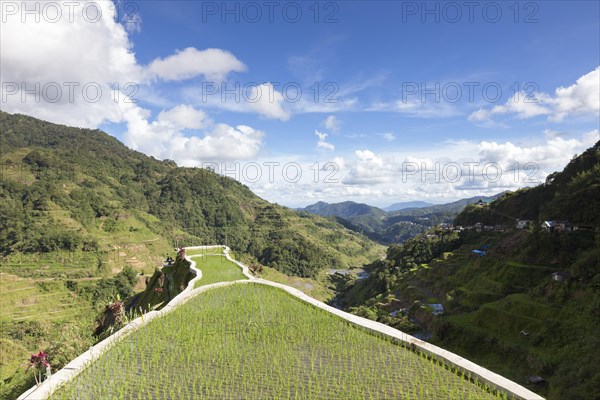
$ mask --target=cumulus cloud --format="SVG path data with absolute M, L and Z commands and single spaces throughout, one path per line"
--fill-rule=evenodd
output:
M 547 175 L 555 171 L 561 170 L 570 160 L 576 154 L 580 153 L 600 140 L 600 135 L 598 130 L 594 130 L 586 133 L 577 138 L 565 139 L 559 136 L 550 135 L 546 137 L 545 142 L 529 146 L 520 146 L 511 142 L 500 143 L 496 142 L 482 141 L 475 146 L 480 162 L 485 163 L 499 163 L 506 171 L 516 162 L 523 164 L 532 163 L 540 170 L 541 174 Z
M 340 121 L 333 115 L 329 115 L 323 122 L 322 120 L 322 125 L 327 129 L 334 132 L 339 132 L 340 128 Z
M 72 4 L 69 8 L 65 2 L 52 2 L 53 6 L 58 8 L 61 18 L 54 20 L 43 14 L 44 6 L 31 7 L 27 10 L 37 10 L 38 15 L 28 15 L 25 24 L 21 20 L 21 13 L 3 15 L 2 32 L 0 43 L 2 54 L 0 58 L 0 78 L 3 88 L 2 109 L 9 112 L 26 114 L 59 123 L 94 128 L 105 120 L 119 122 L 122 117 L 118 103 L 125 101 L 133 94 L 143 72 L 143 68 L 137 64 L 128 35 L 123 25 L 116 22 L 116 12 L 112 2 L 103 1 Z M 87 14 L 103 16 L 98 20 L 83 17 Z M 82 8 L 88 4 L 88 13 L 83 13 Z M 124 87 L 130 82 L 134 82 L 127 91 Z
M 600 111 L 600 97 L 599 93 L 600 83 L 600 66 L 593 71 L 577 79 L 576 83 L 568 87 L 560 87 L 555 90 L 555 97 L 549 101 L 554 105 L 554 113 L 552 117 L 553 120 L 560 121 L 569 115 L 583 114 L 586 113 L 597 115 Z
M 525 119 L 545 115 L 552 121 L 559 122 L 569 116 L 585 114 L 596 115 L 600 114 L 600 98 L 599 94 L 600 82 L 600 66 L 594 70 L 577 79 L 576 83 L 567 87 L 558 87 L 553 95 L 542 92 L 536 93 L 517 92 L 504 104 L 495 106 L 490 109 L 486 108 L 481 108 L 469 115 L 468 120 L 477 123 L 487 122 L 491 121 L 494 115 L 510 114 L 515 116 L 519 119 Z
M 247 108 L 265 117 L 285 121 L 290 118 L 290 113 L 283 108 L 283 105 L 285 101 L 283 94 L 275 89 L 272 83 L 268 82 L 251 88 L 251 93 L 246 100 L 245 104 Z
M 196 109 L 189 105 L 185 105 L 181 104 L 169 110 L 164 110 L 159 113 L 158 119 L 163 122 L 172 124 L 176 127 L 183 129 L 199 129 L 211 124 L 211 121 L 204 111 Z
M 20 12 L 5 14 L 0 37 L 0 79 L 2 83 L 2 110 L 13 113 L 22 113 L 53 122 L 82 127 L 95 128 L 106 122 L 126 124 L 124 140 L 130 147 L 159 158 L 170 158 L 182 163 L 193 164 L 205 159 L 246 159 L 257 155 L 262 145 L 264 133 L 244 125 L 232 126 L 214 123 L 204 111 L 187 104 L 161 100 L 152 102 L 164 109 L 155 115 L 138 104 L 140 93 L 149 93 L 153 96 L 160 92 L 154 90 L 158 80 L 170 81 L 188 79 L 201 75 L 207 79 L 221 80 L 231 73 L 245 70 L 246 66 L 229 52 L 219 49 L 199 50 L 189 47 L 170 56 L 152 61 L 148 66 L 140 65 L 136 59 L 128 33 L 141 30 L 141 17 L 128 9 L 127 18 L 118 21 L 117 8 L 111 1 L 52 2 L 52 7 L 58 8 L 63 17 L 52 21 L 44 13 L 45 7 L 43 2 L 28 6 L 28 10 L 37 10 L 38 15 L 29 14 L 24 24 Z M 290 117 L 281 107 L 282 97 L 276 93 L 271 98 L 264 94 L 259 101 L 247 106 L 247 111 L 274 118 L 286 119 Z M 259 88 L 266 91 L 273 85 L 265 84 Z M 25 3 L 15 3 L 15 7 L 23 7 Z
M 349 185 L 361 185 L 372 186 L 392 182 L 397 175 L 397 170 L 395 164 L 391 159 L 375 153 L 369 150 L 356 150 L 354 153 L 354 159 L 347 162 L 349 169 L 342 182 Z
M 95 128 L 105 122 L 121 123 L 126 121 L 124 110 L 131 114 L 141 94 L 155 105 L 171 107 L 179 102 L 161 98 L 160 91 L 154 88 L 162 81 L 179 81 L 200 76 L 218 85 L 231 73 L 246 71 L 246 65 L 229 52 L 215 48 L 199 50 L 191 46 L 163 58 L 157 58 L 145 66 L 137 62 L 128 33 L 141 30 L 141 18 L 134 10 L 127 9 L 126 17 L 118 21 L 117 8 L 112 2 L 84 0 L 84 2 L 52 2 L 63 15 L 58 21 L 50 20 L 43 15 L 44 5 L 27 9 L 37 9 L 39 15 L 30 15 L 24 24 L 20 12 L 4 16 L 0 46 L 2 53 L 0 60 L 0 78 L 2 82 L 2 109 L 14 113 L 21 113 L 58 123 L 82 127 Z M 218 94 L 209 106 L 241 112 L 254 113 L 264 117 L 285 120 L 290 119 L 290 112 L 285 109 L 283 95 L 268 82 L 250 88 L 243 101 L 222 101 Z M 183 106 L 172 111 L 171 122 L 183 123 L 184 127 L 193 129 L 201 125 L 198 120 L 208 121 L 206 116 Z M 98 20 L 91 21 L 87 14 L 98 15 Z M 167 122 L 169 116 L 163 115 L 162 122 Z M 89 11 L 83 14 L 82 7 Z M 135 110 L 142 115 L 144 110 Z M 23 6 L 15 2 L 15 7 Z
M 208 85 L 207 88 L 193 87 L 184 90 L 184 97 L 192 102 L 202 104 L 203 108 L 219 109 L 236 112 L 245 113 L 255 113 L 263 117 L 270 119 L 277 119 L 282 121 L 286 121 L 292 116 L 286 105 L 286 99 L 282 93 L 276 89 L 272 83 L 267 82 L 257 85 L 242 85 L 238 83 L 231 84 L 223 83 L 220 85 Z
M 247 160 L 256 157 L 262 145 L 263 132 L 245 125 L 240 125 L 233 127 L 222 123 L 216 125 L 213 129 L 207 132 L 203 138 L 193 137 L 178 138 L 179 147 L 191 156 L 195 162 L 210 160 Z
M 162 111 L 154 121 L 150 122 L 150 112 L 137 107 L 128 107 L 124 112 L 124 117 L 128 128 L 124 138 L 126 144 L 134 149 L 154 156 L 160 159 L 172 159 L 186 166 L 198 166 L 205 161 L 238 160 L 247 160 L 257 156 L 262 146 L 264 133 L 246 125 L 230 126 L 222 123 L 214 125 L 206 119 L 204 113 L 189 106 L 178 106 L 170 110 Z M 182 131 L 186 129 L 198 129 L 207 128 L 202 132 L 194 132 L 195 135 L 186 136 Z
M 262 167 L 262 178 L 257 182 L 244 179 L 244 174 L 238 173 L 240 180 L 262 197 L 268 200 L 291 206 L 306 206 L 306 201 L 314 202 L 319 200 L 333 202 L 349 200 L 383 206 L 399 201 L 405 201 L 418 199 L 436 202 L 451 201 L 477 195 L 492 195 L 500 192 L 538 184 L 544 182 L 548 174 L 563 169 L 575 154 L 580 154 L 600 139 L 599 130 L 585 132 L 543 136 L 537 143 L 524 144 L 510 141 L 466 141 L 448 142 L 418 151 L 380 152 L 364 149 L 330 159 L 307 158 L 297 154 L 282 155 L 278 158 L 260 159 L 256 160 Z M 286 179 L 286 175 L 295 177 L 298 169 L 303 171 L 299 180 Z M 275 165 L 271 175 L 271 167 L 266 164 Z M 289 165 L 288 173 L 284 172 Z
M 221 82 L 230 72 L 241 72 L 246 70 L 246 66 L 231 53 L 221 49 L 211 48 L 204 50 L 199 50 L 193 47 L 189 47 L 183 50 L 179 50 L 173 55 L 163 58 L 156 59 L 149 64 L 148 69 L 152 75 L 167 81 L 175 81 L 189 79 L 197 76 L 202 75 L 207 79 L 217 82 Z
M 377 190 L 381 193 L 392 191 L 401 198 L 409 198 L 407 194 L 424 199 L 447 198 L 453 199 L 466 197 L 478 194 L 493 194 L 506 190 L 515 190 L 521 187 L 541 184 L 550 173 L 562 170 L 575 154 L 579 154 L 600 140 L 600 132 L 595 130 L 568 138 L 549 134 L 537 144 L 524 145 L 513 142 L 471 141 L 449 142 L 437 148 L 414 152 L 378 153 L 368 150 L 356 150 L 352 157 L 343 158 L 340 167 L 341 181 L 343 185 Z
M 326 141 L 327 136 L 328 138 L 328 134 L 320 132 L 319 130 L 315 130 L 315 134 L 318 138 L 317 146 L 318 148 L 322 148 L 326 150 L 331 150 L 331 151 L 335 150 L 335 146 L 332 144 Z

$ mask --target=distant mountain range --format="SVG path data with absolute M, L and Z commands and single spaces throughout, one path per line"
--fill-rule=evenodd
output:
M 383 209 L 365 204 L 349 201 L 331 204 L 321 201 L 299 210 L 326 217 L 332 217 L 347 228 L 364 234 L 372 239 L 384 244 L 399 243 L 440 223 L 450 222 L 468 205 L 480 201 L 489 202 L 501 196 L 505 192 L 492 196 L 478 196 L 462 199 L 454 202 L 443 204 L 434 204 L 421 201 L 416 201 L 401 203 L 397 203 Z
M 389 212 L 402 210 L 410 208 L 420 208 L 432 206 L 435 204 L 423 201 L 410 201 L 408 202 L 401 202 L 392 204 L 389 206 L 382 209 L 388 212 Z

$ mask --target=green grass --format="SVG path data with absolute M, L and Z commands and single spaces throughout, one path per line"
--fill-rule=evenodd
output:
M 173 399 L 177 398 L 238 399 L 292 398 L 297 399 L 466 399 L 481 400 L 499 398 L 482 387 L 436 363 L 390 341 L 370 334 L 325 311 L 313 307 L 277 288 L 250 283 L 213 289 L 199 295 L 174 311 L 126 337 L 54 394 L 50 399 L 128 399 L 132 398 Z
M 293 276 L 286 275 L 270 267 L 263 267 L 263 272 L 258 275 L 260 277 L 270 281 L 281 283 L 295 288 L 303 292 L 311 297 L 323 302 L 331 301 L 335 297 L 335 293 L 328 285 L 329 276 L 328 276 L 326 271 L 322 271 L 316 279 Z
M 66 289 L 62 281 L 53 281 L 37 282 L 32 279 L 25 279 L 12 275 L 0 273 L 0 320 L 19 321 L 42 319 L 47 320 L 68 320 L 88 313 L 92 308 L 88 302 L 80 298 L 74 293 Z
M 199 287 L 218 282 L 241 280 L 248 279 L 242 272 L 241 268 L 236 264 L 226 259 L 224 256 L 213 255 L 205 256 L 199 256 L 191 257 L 196 263 L 196 267 L 202 271 L 202 278 L 196 282 L 195 287 Z
M 224 247 L 216 247 L 218 248 L 198 249 L 186 249 L 186 255 L 188 256 L 201 255 L 222 255 L 224 250 Z

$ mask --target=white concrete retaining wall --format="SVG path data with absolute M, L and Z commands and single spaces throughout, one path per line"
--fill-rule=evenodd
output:
M 66 366 L 40 385 L 32 388 L 19 397 L 18 400 L 44 400 L 61 385 L 72 379 L 88 365 L 109 349 L 114 344 L 132 332 L 147 324 L 151 320 L 168 313 L 198 294 L 214 288 L 237 284 L 257 283 L 279 288 L 304 301 L 316 307 L 336 315 L 359 327 L 377 335 L 386 336 L 412 349 L 432 356 L 447 365 L 462 371 L 477 380 L 521 400 L 545 400 L 541 396 L 508 379 L 455 354 L 381 323 L 357 316 L 340 310 L 321 302 L 290 286 L 258 278 L 251 275 L 247 266 L 240 262 L 231 258 L 229 254 L 230 250 L 228 246 L 196 246 L 185 248 L 190 250 L 195 249 L 224 248 L 224 254 L 227 259 L 238 265 L 249 279 L 211 284 L 194 289 L 194 285 L 201 277 L 201 271 L 195 268 L 195 263 L 189 256 L 185 258 L 191 263 L 191 269 L 195 271 L 198 276 L 188 283 L 188 287 L 161 310 L 151 312 L 131 322 L 110 337 L 99 343 L 72 361 Z M 201 256 L 200 254 L 191 257 Z

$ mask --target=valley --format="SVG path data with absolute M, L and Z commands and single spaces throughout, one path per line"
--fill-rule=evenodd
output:
M 600 400 L 600 2 L 583 0 L 451 2 L 435 1 L 242 1 L 0 0 L 0 400 L 247 400 Z

